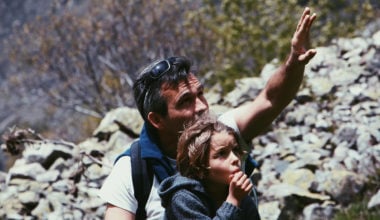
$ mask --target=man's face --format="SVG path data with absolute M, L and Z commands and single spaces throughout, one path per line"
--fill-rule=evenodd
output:
M 178 87 L 171 87 L 165 84 L 161 87 L 162 95 L 166 99 L 168 108 L 168 114 L 163 119 L 165 123 L 163 128 L 168 134 L 173 135 L 179 136 L 179 132 L 183 130 L 184 123 L 189 121 L 193 119 L 209 109 L 209 107 L 204 95 L 203 87 L 197 78 L 192 74 L 190 74 L 187 79 L 188 80 L 179 83 Z

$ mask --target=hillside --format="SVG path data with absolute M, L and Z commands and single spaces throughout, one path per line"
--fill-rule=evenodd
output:
M 341 38 L 334 40 L 330 46 L 317 48 L 318 55 L 306 66 L 304 83 L 297 96 L 266 132 L 252 141 L 254 148 L 251 153 L 260 165 L 253 176 L 259 193 L 260 201 L 259 211 L 263 219 L 333 219 L 339 211 L 357 201 L 362 202 L 361 213 L 375 218 L 380 217 L 380 31 L 368 37 L 349 39 Z M 102 219 L 105 208 L 104 203 L 97 196 L 97 191 L 110 171 L 115 156 L 124 150 L 134 137 L 125 133 L 123 128 L 127 128 L 138 135 L 142 122 L 136 109 L 124 107 L 109 112 L 89 138 L 79 143 L 73 143 L 61 140 L 46 139 L 30 130 L 16 130 L 9 134 L 6 142 L 2 147 L 16 154 L 22 154 L 9 171 L 0 173 L 0 219 L 11 219 L 34 218 L 41 219 Z M 206 94 L 212 110 L 219 113 L 243 104 L 256 96 L 278 63 L 274 61 L 265 66 L 259 77 L 242 78 L 236 81 L 236 89 L 224 96 L 219 93 L 217 84 L 214 90 Z
M 233 88 L 234 80 L 238 78 L 257 75 L 265 64 L 274 58 L 282 59 L 288 51 L 290 38 L 300 14 L 305 6 L 311 7 L 318 15 L 311 34 L 314 45 L 324 45 L 339 36 L 361 36 L 370 37 L 380 26 L 380 22 L 374 19 L 380 16 L 380 2 L 371 0 L 359 1 L 288 1 L 276 0 L 267 2 L 263 1 L 199 1 L 177 0 L 154 1 L 76 0 L 55 1 L 39 0 L 3 0 L 0 4 L 0 13 L 3 17 L 0 21 L 0 134 L 6 133 L 10 127 L 17 126 L 21 128 L 31 127 L 45 137 L 55 139 L 63 139 L 75 142 L 84 140 L 95 128 L 101 118 L 111 109 L 123 106 L 134 106 L 130 86 L 139 67 L 156 58 L 174 54 L 187 56 L 193 60 L 194 66 L 205 83 L 207 88 L 218 82 L 226 93 Z

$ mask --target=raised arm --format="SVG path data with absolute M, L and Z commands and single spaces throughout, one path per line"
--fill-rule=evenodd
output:
M 309 49 L 309 35 L 312 24 L 316 17 L 315 13 L 312 16 L 309 8 L 305 8 L 291 41 L 291 51 L 286 61 L 271 77 L 268 81 L 265 87 L 260 93 L 256 99 L 249 103 L 233 110 L 234 117 L 236 121 L 240 131 L 244 138 L 248 141 L 262 132 L 280 113 L 290 102 L 296 94 L 302 81 L 304 72 L 304 67 L 316 53 L 316 49 Z

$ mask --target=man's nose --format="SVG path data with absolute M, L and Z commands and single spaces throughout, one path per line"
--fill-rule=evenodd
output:
M 202 113 L 208 110 L 208 104 L 206 100 L 205 99 L 197 98 L 196 101 L 196 109 L 195 109 L 197 113 Z

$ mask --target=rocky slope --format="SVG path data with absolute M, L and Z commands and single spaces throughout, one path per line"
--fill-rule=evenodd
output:
M 294 100 L 265 133 L 252 141 L 254 148 L 251 153 L 261 166 L 253 175 L 260 197 L 259 209 L 263 219 L 332 219 L 338 210 L 349 205 L 357 196 L 366 192 L 369 186 L 375 185 L 375 191 L 367 205 L 367 210 L 380 210 L 380 204 L 380 47 L 380 31 L 368 38 L 338 39 L 330 46 L 317 48 L 318 54 L 306 67 L 304 84 Z M 120 108 L 109 112 L 91 137 L 79 144 L 44 139 L 30 130 L 15 130 L 10 134 L 3 148 L 22 155 L 8 172 L 0 172 L 0 219 L 102 219 L 105 208 L 104 203 L 97 196 L 97 191 L 110 171 L 114 159 L 138 134 L 141 128 L 142 122 L 136 109 Z M 243 104 L 257 95 L 276 66 L 275 61 L 263 69 L 261 76 L 256 78 L 247 78 L 237 81 L 237 89 L 223 97 L 216 90 L 208 92 L 207 97 L 214 112 L 219 113 Z

